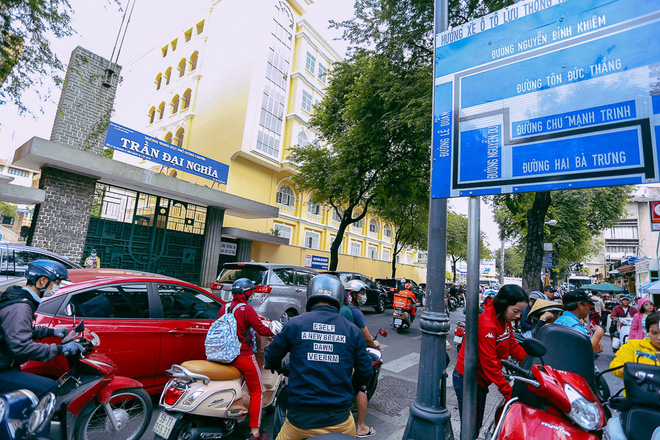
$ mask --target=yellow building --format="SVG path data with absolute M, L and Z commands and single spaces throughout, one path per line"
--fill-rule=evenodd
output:
M 222 185 L 176 170 L 162 170 L 183 179 L 256 201 L 279 207 L 279 218 L 248 220 L 225 216 L 223 228 L 235 234 L 223 233 L 223 240 L 251 240 L 250 258 L 254 260 L 304 265 L 308 255 L 327 256 L 339 224 L 336 215 L 329 207 L 315 202 L 313 194 L 299 191 L 290 180 L 297 166 L 287 159 L 290 146 L 314 141 L 316 133 L 307 126 L 315 104 L 322 100 L 331 65 L 342 58 L 305 18 L 306 10 L 314 7 L 314 0 L 212 0 L 205 8 L 176 28 L 172 27 L 170 36 L 124 68 L 124 86 L 118 97 L 118 119 L 125 125 L 229 165 L 228 183 Z M 389 277 L 393 242 L 393 229 L 378 218 L 369 214 L 362 221 L 349 227 L 342 244 L 338 270 L 357 271 L 375 277 Z M 410 249 L 401 252 L 397 275 L 425 282 L 425 257 Z M 289 245 L 273 243 L 268 236 L 288 239 Z M 116 159 L 137 162 L 135 158 L 117 153 Z M 228 255 L 222 262 L 232 260 Z

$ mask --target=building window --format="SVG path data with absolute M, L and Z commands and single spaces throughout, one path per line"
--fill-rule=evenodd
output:
M 290 241 L 292 234 L 292 230 L 293 228 L 291 226 L 279 223 L 274 223 L 273 227 L 273 231 L 277 234 L 278 237 L 284 238 Z
M 383 248 L 382 256 L 383 260 L 387 261 L 391 261 L 391 254 L 390 249 L 386 248 Z
M 337 236 L 330 235 L 329 239 L 329 243 L 328 250 L 331 250 L 332 245 L 336 237 Z M 340 250 L 341 252 L 341 249 Z
M 28 171 L 12 167 L 8 167 L 8 171 L 7 169 L 8 174 L 17 175 L 15 176 L 24 177 L 28 177 L 30 176 L 30 172 Z
M 378 258 L 378 250 L 376 246 L 370 245 L 368 247 L 368 257 L 371 259 L 377 260 Z
M 396 259 L 396 263 L 400 263 L 401 258 L 401 254 L 399 252 L 396 256 L 395 261 Z
M 320 213 L 320 203 L 319 203 L 315 200 L 314 196 L 310 196 L 308 202 L 308 213 L 314 215 L 319 215 Z
M 369 232 L 372 233 L 377 234 L 378 232 L 378 226 L 377 222 L 373 219 L 370 221 L 369 228 Z
M 195 70 L 196 70 L 197 65 L 198 61 L 198 55 L 199 55 L 197 51 L 195 51 L 190 57 L 189 64 L 190 62 L 190 69 L 189 69 L 191 72 Z
M 181 77 L 185 74 L 186 68 L 186 60 L 185 58 L 181 60 L 178 66 L 179 73 L 179 77 Z
M 309 141 L 307 133 L 303 130 L 301 130 L 298 134 L 297 138 L 298 146 L 300 147 L 304 147 L 308 145 Z
M 163 74 L 159 73 L 156 78 L 155 80 L 156 86 L 156 90 L 159 90 L 161 86 L 162 79 L 162 75 Z
M 201 34 L 203 32 L 204 28 L 204 20 L 203 20 L 197 24 L 196 27 L 197 35 Z
M 355 241 L 351 241 L 350 250 L 350 254 L 353 256 L 361 256 L 361 250 L 362 246 L 360 242 Z
M 176 39 L 171 42 L 172 51 L 175 51 L 177 47 L 177 42 L 178 40 Z
M 190 29 L 184 33 L 185 42 L 189 42 L 191 40 L 192 36 L 192 32 L 193 32 L 192 28 Z
M 164 141 L 171 144 L 172 143 L 172 139 L 173 137 L 171 132 L 169 132 L 165 135 L 164 140 Z
M 353 222 L 353 227 L 357 229 L 362 230 L 364 225 L 364 218 L 363 218 L 358 221 L 354 223 Z M 361 212 L 360 214 L 357 215 L 361 215 Z
M 155 107 L 153 107 L 149 110 L 148 115 L 149 123 L 153 123 L 155 119 L 156 110 Z
M 185 131 L 183 127 L 182 127 L 177 130 L 174 144 L 180 147 L 182 147 L 183 146 L 183 142 Z
M 163 119 L 164 115 L 165 107 L 165 103 L 163 102 L 160 103 L 158 110 L 158 119 L 161 120 Z
M 315 249 L 319 249 L 320 234 L 318 232 L 310 231 L 305 231 L 305 246 L 306 248 Z
M 178 112 L 178 109 L 180 100 L 179 95 L 175 95 L 172 99 L 171 104 L 171 113 L 172 115 Z
M 316 65 L 316 58 L 309 52 L 307 52 L 306 57 L 306 69 L 313 74 L 314 74 Z
M 332 217 L 334 222 L 341 222 L 341 218 L 343 215 L 343 209 L 340 207 L 336 208 L 338 209 L 332 209 L 333 216 Z M 337 212 L 338 210 L 339 212 L 339 213 Z
M 187 89 L 184 93 L 182 99 L 182 109 L 186 109 L 189 108 L 191 101 L 191 89 Z
M 169 85 L 171 77 L 171 73 L 172 69 L 170 68 L 168 68 L 165 73 L 165 79 L 166 81 L 165 85 Z
M 277 197 L 277 203 L 280 204 L 291 207 L 293 207 L 295 202 L 295 196 L 293 190 L 288 186 L 284 185 L 278 190 Z
M 392 231 L 390 227 L 386 224 L 384 227 L 384 229 L 383 233 L 385 237 L 390 238 L 392 237 Z
M 167 56 L 168 50 L 169 45 L 168 47 L 167 45 L 165 46 L 161 49 L 162 52 L 162 56 L 163 58 Z
M 276 6 L 277 11 L 271 36 L 271 41 L 266 70 L 266 82 L 264 90 L 256 146 L 257 150 L 274 159 L 279 159 L 284 115 L 284 106 L 287 94 L 288 84 L 288 76 L 290 63 L 292 42 L 293 15 L 284 2 L 280 1 Z
M 327 67 L 326 67 L 320 63 L 319 62 L 318 71 L 318 78 L 321 82 L 325 84 L 327 80 L 327 75 L 328 71 Z
M 306 91 L 304 90 L 303 89 L 302 96 L 302 102 L 301 107 L 306 111 L 311 113 L 312 109 L 312 95 Z
M 412 262 L 412 255 L 410 253 L 406 253 L 405 256 L 405 260 L 406 264 L 411 264 Z

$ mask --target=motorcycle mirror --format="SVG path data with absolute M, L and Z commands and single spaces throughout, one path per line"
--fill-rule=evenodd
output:
M 547 353 L 546 347 L 539 341 L 533 338 L 527 338 L 521 344 L 526 353 L 533 357 L 541 358 L 543 356 Z
M 75 306 L 71 303 L 70 303 L 66 306 L 65 311 L 66 315 L 68 316 L 72 316 L 73 318 L 73 325 L 76 325 L 76 321 L 75 312 L 76 314 Z
M 84 320 L 80 320 L 82 321 L 75 327 L 74 331 L 77 333 L 83 333 L 85 328 L 84 324 Z
M 382 328 L 378 331 L 379 335 L 383 337 L 387 337 L 388 334 L 386 330 Z

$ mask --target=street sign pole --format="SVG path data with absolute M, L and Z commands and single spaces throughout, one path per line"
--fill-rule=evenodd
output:
M 464 379 L 461 430 L 461 437 L 466 440 L 476 439 L 478 434 L 475 425 L 477 409 L 477 379 L 479 294 L 480 248 L 480 197 L 469 197 L 468 216 L 468 251 L 466 313 L 466 325 L 464 341 L 465 347 L 464 356 Z
M 427 310 L 420 316 L 420 327 L 422 331 L 421 350 L 418 378 L 417 399 L 410 407 L 410 414 L 403 438 L 413 440 L 426 439 L 430 440 L 453 439 L 453 431 L 451 427 L 451 416 L 449 411 L 444 405 L 446 393 L 445 381 L 441 380 L 446 366 L 446 337 L 449 331 L 449 319 L 445 309 L 445 289 L 447 230 L 447 199 L 430 198 L 428 261 L 427 266 Z M 448 28 L 448 0 L 434 0 L 434 36 Z M 434 57 L 433 67 L 435 79 L 436 62 Z M 433 138 L 437 135 L 434 129 Z

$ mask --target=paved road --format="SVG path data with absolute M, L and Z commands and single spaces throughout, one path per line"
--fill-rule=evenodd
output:
M 414 401 L 416 396 L 421 339 L 422 336 L 417 319 L 409 330 L 402 335 L 390 330 L 391 316 L 391 308 L 383 314 L 378 314 L 365 309 L 366 323 L 371 332 L 376 333 L 380 327 L 389 331 L 386 338 L 379 337 L 383 350 L 384 362 L 377 391 L 369 404 L 367 424 L 376 428 L 377 434 L 370 438 L 374 440 L 401 440 L 409 414 L 408 408 Z M 459 437 L 460 423 L 456 401 L 451 382 L 451 374 L 449 374 L 447 386 L 447 405 L 452 415 L 452 426 L 457 440 Z M 496 387 L 492 386 L 488 396 L 484 424 L 486 428 L 492 421 L 495 410 L 502 398 Z M 605 370 L 614 356 L 609 346 L 609 338 L 607 335 L 604 339 L 606 349 L 596 362 L 599 369 Z M 611 390 L 619 390 L 623 382 L 610 374 L 608 380 Z M 453 312 L 450 317 L 452 331 L 448 337 L 453 338 L 453 330 L 457 321 L 464 316 L 459 312 Z M 249 434 L 248 428 L 244 425 L 231 439 L 245 439 Z M 266 415 L 263 420 L 263 425 L 270 437 L 272 426 L 272 415 Z M 457 354 L 455 348 L 450 352 L 451 362 L 447 372 L 452 373 Z M 151 439 L 153 436 L 150 428 L 144 438 Z M 155 411 L 152 425 L 160 412 Z

